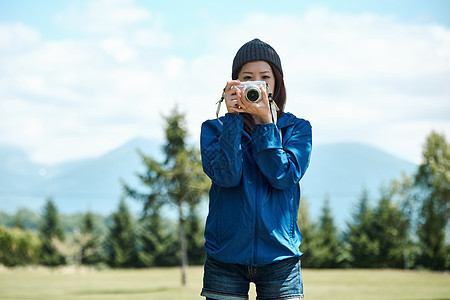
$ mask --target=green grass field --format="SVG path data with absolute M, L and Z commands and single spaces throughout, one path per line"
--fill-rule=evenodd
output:
M 190 267 L 188 275 L 188 286 L 183 288 L 180 284 L 180 272 L 178 268 L 160 268 L 140 270 L 109 270 L 99 271 L 84 269 L 77 270 L 69 269 L 50 270 L 42 268 L 30 269 L 0 269 L 0 299 L 134 299 L 156 299 L 160 300 L 169 299 L 204 299 L 199 296 L 202 283 L 202 267 Z M 417 300 L 421 299 L 450 300 L 450 274 L 422 271 L 380 270 L 317 270 L 303 269 L 305 299 L 310 300 L 335 299 L 412 299 Z M 250 292 L 250 299 L 256 299 L 253 285 Z

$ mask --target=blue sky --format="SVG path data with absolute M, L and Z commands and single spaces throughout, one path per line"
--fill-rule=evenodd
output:
M 188 1 L 150 1 L 140 0 L 134 2 L 152 12 L 165 15 L 171 21 L 166 24 L 171 32 L 178 32 L 194 27 L 200 28 L 204 21 L 210 18 L 219 23 L 238 20 L 242 11 L 263 11 L 263 12 L 300 14 L 312 7 L 322 6 L 336 13 L 349 14 L 355 14 L 370 13 L 382 15 L 391 15 L 402 21 L 414 23 L 435 23 L 450 27 L 450 2 L 446 0 L 402 0 L 392 1 L 388 0 L 370 1 L 359 0 L 325 1 L 318 0 L 300 1 L 282 1 L 278 3 L 271 1 L 259 1 L 257 5 L 250 1 L 229 1 L 220 4 L 214 1 L 205 0 L 192 2 Z M 55 0 L 40 1 L 18 0 L 0 0 L 0 21 L 5 22 L 21 22 L 41 30 L 45 36 L 51 38 L 64 37 L 65 32 L 54 25 L 54 15 L 66 9 L 70 6 L 80 6 L 89 1 Z M 200 16 L 202 11 L 207 11 L 210 16 Z
M 450 1 L 264 1 L 252 2 L 103 0 L 99 1 L 0 1 L 0 137 L 0 144 L 24 148 L 35 161 L 49 163 L 99 155 L 137 136 L 161 139 L 161 114 L 166 114 L 176 103 L 186 112 L 192 140 L 197 141 L 202 120 L 214 117 L 215 103 L 222 87 L 229 78 L 232 58 L 239 47 L 248 40 L 258 37 L 272 45 L 281 56 L 288 94 L 287 110 L 312 122 L 315 143 L 360 142 L 375 146 L 410 161 L 419 162 L 422 146 L 426 136 L 433 130 L 450 135 Z
M 323 7 L 335 13 L 348 14 L 362 14 L 367 13 L 392 16 L 400 21 L 418 24 L 436 23 L 450 28 L 450 0 L 402 0 L 392 1 L 388 0 L 374 1 L 355 0 L 329 1 L 282 1 L 280 5 L 275 5 L 273 1 L 259 1 L 257 6 L 250 1 L 231 1 L 219 4 L 215 1 L 205 0 L 192 2 L 188 1 L 151 1 L 139 0 L 134 2 L 155 14 L 164 15 L 166 29 L 176 35 L 180 35 L 193 29 L 200 30 L 204 29 L 205 24 L 213 23 L 218 26 L 241 19 L 241 12 L 269 12 L 275 14 L 301 14 L 311 8 L 318 7 Z M 58 39 L 67 37 L 67 29 L 55 25 L 55 15 L 71 7 L 81 7 L 88 1 L 58 0 L 37 1 L 21 0 L 10 1 L 6 0 L 0 0 L 0 21 L 5 22 L 20 22 L 37 29 L 47 38 Z M 77 35 L 72 30 L 69 35 Z

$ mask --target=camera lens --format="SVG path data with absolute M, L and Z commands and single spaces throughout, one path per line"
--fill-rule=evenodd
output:
M 258 87 L 252 86 L 254 87 L 248 87 L 245 94 L 248 101 L 252 102 L 256 102 L 260 100 L 261 96 L 261 93 Z

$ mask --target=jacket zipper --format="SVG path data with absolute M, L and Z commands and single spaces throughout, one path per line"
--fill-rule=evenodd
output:
M 255 217 L 254 236 L 254 249 L 253 258 L 253 264 L 255 267 L 257 262 L 258 234 L 258 229 L 259 231 L 258 224 L 258 197 L 255 192 L 254 199 L 255 206 L 254 204 L 255 210 Z M 256 174 L 254 174 L 255 181 L 258 180 Z
M 256 266 L 257 256 L 257 248 L 258 242 L 257 244 L 258 236 L 258 203 L 257 198 L 258 198 L 255 194 L 253 199 L 254 203 L 254 207 L 255 211 L 254 220 L 254 226 L 253 249 L 253 255 L 251 259 L 251 262 L 252 266 Z M 256 182 L 258 179 L 257 175 L 255 174 L 256 172 L 254 169 L 251 173 L 253 178 L 252 182 L 254 183 L 252 184 L 257 184 Z M 243 134 L 244 135 L 249 139 L 249 147 L 251 147 L 252 138 L 244 131 Z

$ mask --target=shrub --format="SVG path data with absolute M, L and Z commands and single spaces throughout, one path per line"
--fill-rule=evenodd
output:
M 34 264 L 38 263 L 41 242 L 38 236 L 35 232 L 16 228 L 8 228 L 0 225 L 0 264 L 11 267 L 16 266 Z

